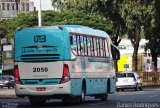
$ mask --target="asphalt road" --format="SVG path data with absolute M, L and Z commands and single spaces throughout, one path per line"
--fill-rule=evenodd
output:
M 152 87 L 148 88 L 144 88 L 143 91 L 126 90 L 124 91 L 114 93 L 116 94 L 109 95 L 108 100 L 109 101 L 104 101 L 96 100 L 92 97 L 86 97 L 86 100 L 84 104 L 78 104 L 66 105 L 61 102 L 61 100 L 52 100 L 54 99 L 47 101 L 47 102 L 45 106 L 37 106 L 37 108 L 75 108 L 160 108 L 160 87 Z M 0 98 L 3 92 L 5 91 L 6 94 L 4 94 L 3 93 L 3 98 L 0 99 L 0 108 L 31 108 L 34 106 L 31 106 L 28 99 L 18 98 L 17 99 L 14 95 L 13 97 L 11 94 L 9 98 L 9 93 L 12 94 L 14 94 L 14 89 L 9 89 L 9 91 L 6 87 L 6 89 L 0 90 Z M 7 95 L 6 98 L 4 96 Z M 8 96 L 7 94 L 8 93 Z

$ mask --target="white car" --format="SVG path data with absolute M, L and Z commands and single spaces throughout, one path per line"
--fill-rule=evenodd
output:
M 118 92 L 121 88 L 122 92 L 124 89 L 135 89 L 135 91 L 138 91 L 138 88 L 141 92 L 142 90 L 142 80 L 140 76 L 135 72 L 123 72 L 125 73 L 120 73 L 117 75 L 116 88 Z

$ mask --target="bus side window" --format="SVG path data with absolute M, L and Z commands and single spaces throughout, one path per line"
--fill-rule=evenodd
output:
M 103 42 L 102 38 L 98 40 L 100 40 L 100 54 L 102 58 L 103 56 L 103 43 L 101 42 Z
M 70 43 L 72 47 L 73 44 L 73 38 L 71 34 L 70 39 Z
M 95 51 L 96 51 L 95 55 L 98 56 L 98 52 L 97 43 L 97 38 L 93 38 L 95 39 L 95 44 L 94 42 L 95 47 Z
M 88 56 L 89 56 L 93 55 L 91 53 L 91 37 L 87 37 L 87 44 Z
M 81 45 L 79 44 L 81 44 L 80 40 L 80 36 L 78 34 L 77 36 L 77 51 L 78 55 L 81 55 Z
M 102 48 L 103 52 L 103 57 L 106 57 L 106 52 L 105 43 L 105 39 L 103 39 L 102 42 L 102 46 L 103 50 Z
M 100 53 L 99 44 L 99 38 L 96 38 L 96 46 L 97 52 L 97 56 L 100 57 Z
M 78 47 L 78 51 L 79 55 L 84 55 L 84 50 L 83 37 L 82 35 L 78 35 L 77 38 Z
M 85 35 L 84 37 L 83 40 L 84 38 L 84 43 L 85 55 L 88 56 L 88 52 L 87 41 L 87 37 Z
M 105 38 L 105 45 L 106 53 L 106 57 L 107 57 L 111 56 L 109 54 L 109 49 L 107 40 Z
M 85 54 L 84 41 L 82 34 L 80 37 L 80 49 L 81 55 L 85 55 Z
M 77 44 L 76 35 L 71 35 L 70 38 L 71 49 L 74 54 L 77 55 Z
M 90 44 L 91 52 L 91 56 L 95 56 L 95 53 L 94 46 L 95 48 L 94 43 L 94 38 L 92 36 L 90 39 Z

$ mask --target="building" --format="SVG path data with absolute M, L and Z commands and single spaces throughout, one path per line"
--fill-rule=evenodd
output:
M 18 10 L 16 10 L 17 8 L 16 9 L 16 4 L 15 0 L 0 0 L 0 20 L 5 19 L 11 19 L 11 18 L 16 16 L 17 14 L 18 13 L 23 12 L 27 12 L 34 11 L 34 2 L 32 2 L 28 0 L 20 0 L 18 7 Z
M 118 68 L 119 72 L 130 71 L 132 71 L 132 58 L 134 49 L 130 40 L 128 39 L 122 39 L 122 40 L 119 45 L 118 47 L 120 51 L 121 56 L 119 61 L 118 62 Z M 147 55 L 150 53 L 150 50 L 145 51 L 145 46 L 148 41 L 144 39 L 141 39 L 140 44 L 139 42 L 138 56 L 137 54 L 138 64 L 138 71 L 145 71 L 149 72 L 152 71 L 152 67 L 151 63 L 152 59 L 151 61 L 151 56 Z
M 121 55 L 127 55 L 132 56 L 133 54 L 134 49 L 130 40 L 128 39 L 122 39 L 122 41 L 120 42 L 118 47 L 120 51 Z M 138 54 L 142 54 L 146 53 L 145 50 L 145 46 L 148 41 L 145 39 L 141 39 L 141 41 L 139 43 Z M 149 50 L 146 51 L 149 53 Z

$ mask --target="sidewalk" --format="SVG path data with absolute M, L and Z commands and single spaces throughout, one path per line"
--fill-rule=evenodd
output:
M 4 89 L 0 89 L 0 97 L 1 99 L 5 99 L 8 98 L 6 99 L 11 98 L 20 98 L 16 96 L 15 93 L 15 89 L 11 89 L 3 88 Z

